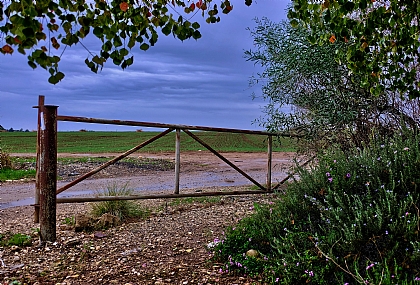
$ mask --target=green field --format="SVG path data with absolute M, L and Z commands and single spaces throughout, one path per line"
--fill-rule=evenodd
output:
M 102 153 L 123 152 L 136 146 L 160 133 L 158 132 L 101 132 L 58 132 L 58 153 Z M 265 152 L 267 149 L 267 136 L 262 135 L 238 134 L 215 132 L 206 132 L 195 132 L 193 133 L 213 148 L 221 152 Z M 0 132 L 0 146 L 10 153 L 36 153 L 36 132 Z M 175 148 L 175 132 L 172 132 L 141 149 L 140 152 L 174 152 Z M 186 134 L 181 131 L 181 151 L 192 151 L 205 150 L 205 148 Z M 282 138 L 280 142 L 276 141 L 273 144 L 273 151 L 295 151 L 293 140 L 286 138 Z

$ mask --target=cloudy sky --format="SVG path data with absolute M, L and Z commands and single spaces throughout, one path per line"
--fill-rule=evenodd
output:
M 44 95 L 46 104 L 59 106 L 58 111 L 60 115 L 89 117 L 107 119 L 125 120 L 247 129 L 262 129 L 252 122 L 263 114 L 261 109 L 265 104 L 260 100 L 252 100 L 251 96 L 252 92 L 260 92 L 260 88 L 248 86 L 249 77 L 261 70 L 251 62 L 247 62 L 244 57 L 244 50 L 253 49 L 252 37 L 247 29 L 255 26 L 254 18 L 260 18 L 265 16 L 274 21 L 285 19 L 285 9 L 289 0 L 255 0 L 251 7 L 246 7 L 243 0 L 234 0 L 234 8 L 230 14 L 221 16 L 221 23 L 208 25 L 197 15 L 196 21 L 202 22 L 202 39 L 181 42 L 171 37 L 161 36 L 156 45 L 145 52 L 136 47 L 132 51 L 135 63 L 126 70 L 122 70 L 111 63 L 105 65 L 103 71 L 95 75 L 83 64 L 88 52 L 79 46 L 67 49 L 61 61 L 60 70 L 66 74 L 65 79 L 56 85 L 47 83 L 48 73 L 40 68 L 33 70 L 26 64 L 26 57 L 16 52 L 12 55 L 0 55 L 0 125 L 7 128 L 36 130 L 37 111 L 31 107 L 37 105 L 39 95 Z M 86 129 L 91 130 L 135 130 L 137 127 L 124 127 L 104 125 L 59 122 L 58 131 Z M 84 42 L 93 50 L 99 46 L 99 42 L 92 38 Z

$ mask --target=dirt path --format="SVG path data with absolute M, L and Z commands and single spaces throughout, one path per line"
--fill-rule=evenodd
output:
M 98 191 L 105 189 L 111 182 L 120 185 L 127 182 L 131 188 L 135 189 L 136 194 L 153 191 L 170 191 L 174 189 L 175 176 L 173 170 L 161 171 L 145 170 L 135 171 L 128 169 L 116 169 L 110 170 L 106 169 L 104 174 L 99 173 L 89 179 L 78 184 L 61 194 L 60 197 L 85 196 L 91 196 Z M 217 157 L 209 152 L 186 152 L 181 154 L 180 189 L 195 189 L 205 187 L 239 186 L 253 184 L 250 181 Z M 0 209 L 12 206 L 22 206 L 34 204 L 34 181 L 29 182 L 5 182 L 0 185 Z M 267 172 L 267 155 L 263 153 L 222 153 L 226 158 L 261 184 L 265 184 Z M 274 153 L 272 159 L 272 182 L 279 181 L 285 177 L 294 155 L 293 153 Z M 174 153 L 160 153 L 156 154 L 138 153 L 134 157 L 174 160 Z M 79 157 L 83 156 L 96 157 L 114 157 L 119 154 L 60 154 L 59 157 Z M 65 180 L 58 183 L 58 188 L 69 182 Z M 19 154 L 19 156 L 33 156 L 33 154 Z

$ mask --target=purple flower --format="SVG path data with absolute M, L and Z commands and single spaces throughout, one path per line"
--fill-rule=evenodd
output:
M 326 172 L 326 176 L 329 177 L 332 175 L 328 172 Z
M 350 178 L 351 176 L 350 172 L 349 174 L 348 172 L 346 175 L 346 178 Z
M 374 266 L 373 262 L 372 264 L 371 264 L 366 267 L 366 270 L 368 270 Z
M 328 179 L 329 180 L 327 181 L 331 183 L 333 180 L 333 178 L 329 177 Z

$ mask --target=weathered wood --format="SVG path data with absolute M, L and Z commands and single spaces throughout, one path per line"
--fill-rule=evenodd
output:
M 261 189 L 266 191 L 265 187 L 251 177 L 246 173 L 219 153 L 210 146 L 189 131 L 187 130 L 182 130 L 187 134 L 206 148 L 234 169 Z
M 54 242 L 56 239 L 56 192 L 57 170 L 57 123 L 56 119 L 58 106 L 51 106 L 45 105 L 42 109 L 41 114 L 42 118 L 42 122 L 40 138 L 40 154 L 39 177 L 39 187 L 40 225 L 40 236 L 41 242 Z
M 180 134 L 181 130 L 180 129 L 176 129 L 176 134 L 175 153 L 175 183 L 174 194 L 179 194 L 180 172 Z
M 268 157 L 267 160 L 267 176 L 266 187 L 269 192 L 271 189 L 271 183 L 272 165 L 272 136 L 268 136 L 268 148 L 267 153 Z
M 270 192 L 261 190 L 251 190 L 247 191 L 240 191 L 218 192 L 206 192 L 196 193 L 170 194 L 137 195 L 125 196 L 109 196 L 87 197 L 57 198 L 57 203 L 79 203 L 90 202 L 113 201 L 130 200 L 153 199 L 180 198 L 193 197 L 219 196 L 249 195 L 250 194 L 261 194 L 274 193 Z
M 83 175 L 71 182 L 65 185 L 59 189 L 57 190 L 56 194 L 58 194 L 77 184 L 93 175 L 109 166 L 122 159 L 140 149 L 144 147 L 158 139 L 173 131 L 173 129 L 171 128 L 167 130 L 142 143 L 120 155 L 114 158 L 98 167 Z
M 35 108 L 38 108 L 38 112 L 37 131 L 37 136 L 36 157 L 36 166 L 35 187 L 35 204 L 39 204 L 39 197 L 40 193 L 39 182 L 39 173 L 38 168 L 40 164 L 40 151 L 41 129 L 41 115 L 45 100 L 45 96 L 40 95 L 38 99 L 38 106 L 35 106 Z M 37 206 L 38 207 L 34 207 L 34 223 L 39 223 L 39 207 Z
M 185 130 L 184 129 L 190 130 L 211 131 L 221 132 L 238 133 L 250 134 L 265 135 L 271 135 L 280 136 L 295 137 L 295 135 L 287 133 L 274 133 L 262 131 L 244 130 L 238 129 L 222 128 L 199 126 L 182 125 L 170 124 L 159 123 L 145 122 L 132 121 L 118 120 L 112 120 L 92 118 L 81 117 L 71 116 L 64 116 L 60 115 L 57 119 L 59 121 L 81 122 L 88 123 L 93 123 L 106 124 L 117 125 L 140 126 L 144 127 L 163 128 L 169 128 Z

